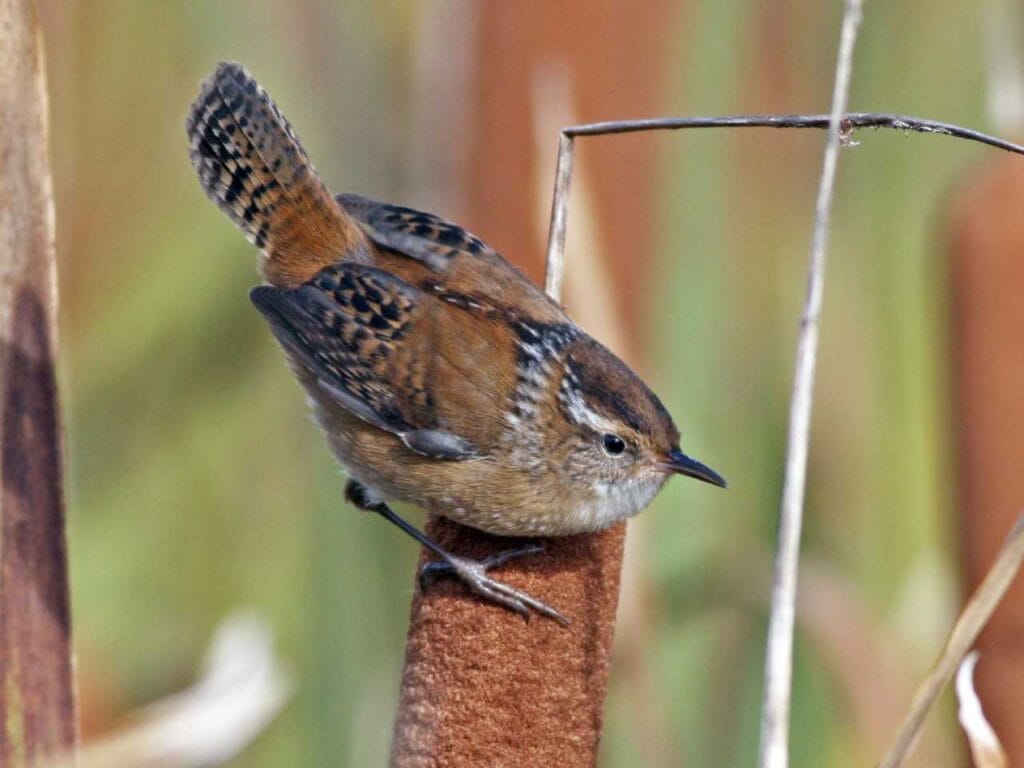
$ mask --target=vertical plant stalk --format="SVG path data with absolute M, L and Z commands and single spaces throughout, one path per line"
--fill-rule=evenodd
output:
M 573 621 L 568 628 L 536 616 L 528 622 L 498 606 L 483 603 L 454 581 L 441 581 L 414 595 L 391 759 L 394 768 L 437 766 L 526 765 L 589 768 L 597 763 L 619 593 L 625 526 L 620 524 L 597 534 L 543 540 L 544 553 L 503 565 L 494 575 L 557 608 Z M 534 153 L 529 121 L 508 123 L 508 109 L 529 115 L 533 91 L 490 64 L 506 45 L 524 62 L 565 71 L 572 97 L 597 96 L 630 111 L 637 98 L 630 88 L 606 94 L 609 78 L 649 80 L 658 56 L 628 63 L 611 51 L 598 62 L 589 55 L 590 40 L 621 29 L 621 18 L 637 19 L 636 13 L 573 0 L 558 6 L 487 4 L 477 13 L 477 49 L 483 54 L 474 73 L 473 91 L 500 95 L 474 111 L 460 141 L 471 176 L 466 181 L 467 217 L 506 252 L 543 255 L 536 245 L 536 210 L 530 170 L 549 165 Z M 426 528 L 438 541 L 458 553 L 477 558 L 509 548 L 510 542 L 433 517 Z M 568 12 L 587 16 L 593 36 L 542 40 L 531 32 Z M 632 187 L 648 166 L 635 163 L 622 183 L 599 185 L 595 195 L 604 200 Z M 639 214 L 614 233 L 641 243 L 649 228 Z M 545 286 L 555 296 L 561 295 L 563 262 L 548 271 Z M 538 260 L 519 260 L 519 264 L 537 275 Z M 558 175 L 567 186 L 570 169 L 563 164 Z M 555 220 L 564 243 L 566 219 Z M 653 5 L 669 7 L 667 0 L 659 0 Z M 537 114 L 544 105 L 531 104 Z M 446 68 L 451 56 L 443 52 Z
M 48 755 L 73 751 L 76 741 L 75 695 L 71 659 L 69 603 L 64 522 L 62 435 L 55 380 L 56 326 L 56 271 L 53 204 L 47 150 L 47 105 L 42 38 L 30 0 L 0 0 L 0 169 L 3 191 L 0 195 L 0 728 L 0 766 L 35 765 Z
M 545 291 L 556 301 L 561 301 L 561 290 L 564 274 L 564 258 L 568 213 L 568 200 L 572 179 L 574 152 L 574 138 L 562 131 L 559 137 L 554 191 L 552 201 L 550 225 L 545 270 Z
M 593 765 L 601 726 L 601 709 L 607 684 L 608 654 L 618 590 L 624 528 L 621 524 L 598 535 L 546 540 L 546 553 L 534 559 L 507 564 L 501 571 L 502 579 L 582 619 L 567 630 L 545 621 L 527 623 L 499 608 L 478 603 L 457 583 L 441 583 L 414 597 L 391 763 L 397 768 L 491 764 Z M 765 722 L 762 733 L 762 765 L 785 766 L 789 758 L 787 740 L 791 680 L 793 617 L 814 366 L 824 273 L 826 235 L 839 146 L 854 128 L 873 127 L 947 135 L 1023 154 L 1022 146 L 960 126 L 906 115 L 845 112 L 853 48 L 861 14 L 861 1 L 847 0 L 831 115 L 752 115 L 628 120 L 572 126 L 561 130 L 547 255 L 546 290 L 556 299 L 560 298 L 575 137 L 644 131 L 736 127 L 825 128 L 829 130 L 816 214 L 807 300 L 802 321 L 792 404 L 776 585 L 767 669 Z M 508 543 L 436 517 L 428 522 L 428 532 L 444 546 L 472 557 L 487 556 Z
M 414 597 L 391 762 L 392 768 L 422 768 L 491 765 L 557 765 L 563 768 L 587 768 L 595 764 L 602 727 L 626 526 L 622 523 L 600 533 L 544 540 L 545 551 L 526 560 L 516 560 L 501 568 L 501 578 L 565 611 L 573 623 L 568 628 L 537 616 L 528 621 L 500 607 L 481 604 L 458 584 L 438 584 Z M 563 215 L 553 216 L 545 282 L 549 294 L 558 301 L 564 272 L 565 214 L 572 164 L 572 140 L 561 137 L 553 210 Z M 450 550 L 481 558 L 509 546 L 507 541 L 436 517 L 428 523 L 428 533 Z
M 842 140 L 841 122 L 847 105 L 854 47 L 862 15 L 862 0 L 846 0 L 841 33 L 827 139 L 816 207 L 816 215 L 811 248 L 806 303 L 801 321 L 789 422 L 787 451 L 766 654 L 765 679 L 759 758 L 760 768 L 786 768 L 788 764 L 788 737 L 790 714 L 794 618 L 814 376 L 818 343 L 818 326 L 824 285 L 828 229 L 839 151 Z
M 427 592 L 418 591 L 414 597 L 391 758 L 393 768 L 454 767 L 488 765 L 557 765 L 563 768 L 588 768 L 596 763 L 609 675 L 611 646 L 618 600 L 625 528 L 621 523 L 599 533 L 542 540 L 545 552 L 503 566 L 498 577 L 563 611 L 572 622 L 569 628 L 535 615 L 529 621 L 499 606 L 483 604 L 454 581 L 434 583 Z M 449 550 L 480 559 L 509 547 L 509 540 L 491 536 L 435 516 L 428 522 L 428 533 Z M 556 257 L 548 263 L 545 285 L 557 301 L 564 272 L 565 208 L 561 217 L 553 217 L 552 232 L 559 232 Z M 556 208 L 568 193 L 571 160 L 560 154 L 556 179 Z

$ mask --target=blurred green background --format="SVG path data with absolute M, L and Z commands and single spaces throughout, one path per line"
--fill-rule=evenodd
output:
M 44 0 L 61 267 L 62 381 L 69 436 L 69 518 L 74 620 L 87 734 L 109 727 L 121 714 L 188 684 L 217 621 L 241 605 L 270 621 L 298 685 L 289 707 L 236 762 L 245 766 L 385 764 L 397 694 L 416 551 L 410 539 L 342 503 L 343 477 L 307 415 L 304 399 L 245 292 L 257 282 L 254 251 L 202 194 L 189 163 L 182 120 L 200 81 L 222 58 L 242 61 L 281 104 L 329 185 L 462 218 L 480 184 L 499 189 L 515 179 L 430 177 L 422 163 L 467 128 L 456 121 L 428 131 L 422 113 L 434 96 L 460 99 L 464 118 L 503 94 L 466 85 L 477 61 L 497 72 L 488 82 L 529 79 L 533 63 L 473 46 L 472 29 L 493 8 L 472 2 L 143 3 Z M 628 298 L 632 354 L 684 428 L 685 448 L 729 477 L 728 494 L 675 481 L 639 521 L 627 571 L 645 597 L 641 632 L 620 625 L 603 748 L 605 766 L 750 766 L 756 751 L 768 577 L 780 488 L 786 413 L 823 133 L 703 131 L 629 139 L 653 146 L 651 248 L 624 257 L 651 265 Z M 865 765 L 876 758 L 895 717 L 935 651 L 960 598 L 953 537 L 943 207 L 953 182 L 987 150 L 941 138 L 866 131 L 842 157 L 823 322 L 808 500 L 793 725 L 794 765 Z M 651 89 L 663 114 L 827 111 L 841 3 L 709 1 L 669 4 L 657 30 L 622 28 L 630 57 L 648 57 L 647 32 L 662 40 Z M 982 6 L 950 0 L 869 2 L 856 60 L 851 109 L 900 111 L 987 129 Z M 957 765 L 962 749 L 947 711 L 923 745 L 930 765 Z M 487 230 L 477 232 L 516 262 L 537 265 L 539 249 L 522 254 Z M 556 135 L 531 148 L 547 175 L 552 168 Z M 576 115 L 583 120 L 644 116 L 602 112 L 599 99 Z M 543 34 L 571 38 L 576 27 L 569 12 Z M 581 169 L 617 139 L 588 146 Z M 529 124 L 532 117 L 515 111 L 506 120 Z

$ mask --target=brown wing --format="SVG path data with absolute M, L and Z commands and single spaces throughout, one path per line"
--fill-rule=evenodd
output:
M 452 338 L 437 339 L 434 313 L 445 311 L 439 302 L 393 275 L 365 265 L 345 262 L 326 268 L 305 285 L 290 290 L 261 285 L 250 293 L 253 303 L 266 316 L 276 337 L 293 358 L 315 375 L 316 384 L 340 406 L 374 426 L 400 436 L 410 449 L 437 459 L 467 459 L 480 457 L 481 451 L 470 439 L 452 430 L 448 414 L 463 414 L 473 399 L 463 397 L 469 390 L 485 396 L 480 389 L 486 378 L 473 382 L 482 370 L 480 339 L 465 339 L 452 350 Z M 449 385 L 439 391 L 434 382 L 449 381 Z M 442 322 L 439 327 L 451 329 L 451 324 Z
M 433 214 L 406 207 L 380 202 L 354 194 L 343 194 L 336 198 L 344 210 L 361 225 L 364 233 L 377 248 L 377 264 L 418 285 L 440 279 L 448 293 L 476 297 L 494 306 L 514 309 L 515 313 L 535 321 L 546 323 L 561 323 L 569 321 L 561 306 L 548 297 L 519 270 L 477 236 L 454 223 Z M 410 261 L 423 268 L 418 270 L 410 267 Z
M 346 212 L 361 223 L 372 241 L 380 247 L 399 252 L 423 263 L 434 271 L 445 272 L 452 260 L 463 253 L 477 258 L 485 254 L 494 254 L 493 250 L 478 237 L 459 226 L 436 215 L 397 205 L 382 203 L 356 194 L 341 194 L 336 198 Z

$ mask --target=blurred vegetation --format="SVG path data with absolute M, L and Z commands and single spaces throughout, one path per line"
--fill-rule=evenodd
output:
M 217 620 L 238 605 L 268 616 L 299 679 L 296 699 L 238 765 L 384 765 L 396 699 L 416 549 L 405 537 L 342 503 L 342 481 L 264 324 L 248 304 L 256 254 L 200 191 L 188 161 L 182 119 L 200 81 L 221 58 L 241 60 L 277 96 L 331 187 L 403 202 L 411 186 L 402 161 L 419 148 L 412 133 L 410 65 L 420 18 L 412 2 L 162 4 L 41 1 L 47 36 L 61 267 L 63 382 L 69 434 L 70 544 L 75 627 L 87 730 L 186 683 Z M 780 485 L 788 391 L 823 133 L 721 131 L 650 137 L 663 146 L 657 219 L 659 280 L 650 286 L 647 372 L 684 428 L 685 446 L 730 477 L 728 494 L 674 482 L 649 511 L 641 569 L 655 596 L 654 635 L 645 660 L 656 673 L 655 707 L 673 729 L 653 751 L 640 737 L 618 667 L 613 674 L 603 765 L 655 764 L 751 766 L 757 743 L 766 587 Z M 865 608 L 873 637 L 891 638 L 915 680 L 939 644 L 958 595 L 951 511 L 942 204 L 956 177 L 984 151 L 949 139 L 868 132 L 843 154 L 823 322 L 804 552 L 837 573 Z M 840 4 L 781 3 L 771 12 L 750 1 L 689 2 L 677 22 L 678 56 L 665 78 L 673 113 L 824 112 L 830 87 Z M 981 22 L 978 7 L 949 0 L 870 3 L 855 63 L 851 108 L 907 112 L 984 128 Z M 862 765 L 874 758 L 827 652 L 803 631 L 797 645 L 793 765 Z M 956 736 L 939 733 L 948 763 L 955 764 Z

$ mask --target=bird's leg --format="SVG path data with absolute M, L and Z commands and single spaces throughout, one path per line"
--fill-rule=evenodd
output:
M 462 579 L 471 589 L 479 595 L 527 617 L 532 610 L 565 625 L 570 624 L 569 620 L 553 608 L 522 591 L 490 578 L 487 574 L 488 570 L 518 557 L 539 553 L 544 550 L 540 544 L 534 544 L 501 552 L 481 560 L 475 560 L 454 555 L 394 512 L 385 502 L 372 498 L 363 485 L 350 479 L 345 490 L 345 497 L 358 508 L 379 514 L 440 557 L 441 561 L 433 561 L 424 565 L 419 574 L 420 587 L 424 590 L 437 576 L 450 574 Z

